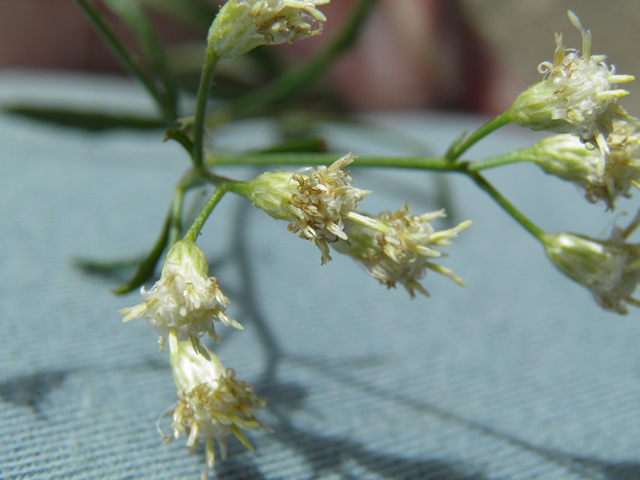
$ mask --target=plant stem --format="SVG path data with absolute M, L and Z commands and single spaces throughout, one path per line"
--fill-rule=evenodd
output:
M 542 241 L 545 234 L 545 232 L 532 222 L 499 192 L 480 174 L 476 172 L 468 172 L 469 177 L 482 189 L 492 197 L 507 213 L 539 241 Z
M 206 165 L 223 165 L 262 166 L 279 165 L 302 166 L 311 166 L 331 164 L 338 159 L 339 154 L 323 153 L 275 153 L 221 154 L 207 155 Z M 358 156 L 351 167 L 360 167 L 404 168 L 465 173 L 468 162 L 461 161 L 451 162 L 443 158 L 415 157 L 390 157 L 368 156 Z
M 166 99 L 158 90 L 153 80 L 141 67 L 139 63 L 130 53 L 101 15 L 90 0 L 74 0 L 75 2 L 122 65 L 132 73 L 143 85 L 153 97 L 161 111 L 166 124 L 171 124 L 175 119 L 175 114 L 168 105 Z
M 483 170 L 520 162 L 535 162 L 535 158 L 528 154 L 528 149 L 524 149 L 506 153 L 508 154 L 476 161 L 470 163 L 467 170 L 476 172 Z
M 451 146 L 445 157 L 450 161 L 455 161 L 464 153 L 476 143 L 488 135 L 511 122 L 509 111 L 507 111 L 499 115 L 482 126 L 469 136 L 459 145 L 455 144 Z
M 196 108 L 194 120 L 194 140 L 192 154 L 192 159 L 195 167 L 200 169 L 203 165 L 204 149 L 203 140 L 204 142 L 204 123 L 206 111 L 206 107 L 210 89 L 217 64 L 219 60 L 216 54 L 208 48 L 207 49 L 199 86 L 196 103 Z
M 170 211 L 168 247 L 169 250 L 180 238 L 181 228 L 182 209 L 185 192 L 185 188 L 179 184 L 175 191 Z
M 215 207 L 229 189 L 230 185 L 229 183 L 221 183 L 213 192 L 195 219 L 192 225 L 184 237 L 185 240 L 190 240 L 195 242 L 206 221 Z

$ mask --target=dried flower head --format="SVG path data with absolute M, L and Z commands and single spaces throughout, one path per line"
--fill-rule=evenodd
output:
M 550 234 L 545 235 L 543 241 L 547 255 L 556 267 L 568 277 L 588 288 L 596 301 L 603 309 L 621 314 L 628 313 L 627 304 L 640 307 L 640 301 L 632 297 L 640 278 L 640 244 L 625 243 L 626 233 L 616 227 L 609 240 L 600 240 L 580 235 L 568 233 Z
M 328 167 L 322 165 L 316 169 L 308 168 L 292 172 L 279 172 L 262 174 L 249 183 L 250 197 L 256 206 L 275 218 L 289 221 L 288 230 L 313 243 L 320 249 L 323 264 L 331 260 L 328 244 L 347 239 L 353 215 L 359 211 L 358 202 L 371 192 L 353 187 L 353 182 L 348 171 L 341 170 L 352 163 L 355 157 L 348 155 L 341 158 Z
M 208 40 L 209 48 L 220 58 L 229 58 L 241 55 L 261 45 L 267 45 L 289 43 L 322 33 L 322 25 L 327 19 L 316 7 L 321 5 L 328 4 L 330 0 L 229 0 L 220 10 L 209 31 Z
M 181 340 L 190 340 L 197 351 L 206 352 L 198 337 L 207 332 L 217 343 L 219 340 L 214 328 L 214 320 L 235 328 L 242 329 L 241 325 L 224 313 L 229 302 L 219 288 L 217 279 L 208 275 L 208 265 L 202 251 L 194 242 L 183 240 L 176 243 L 167 255 L 160 279 L 149 292 L 142 286 L 141 294 L 145 302 L 136 306 L 124 309 L 119 312 L 125 316 L 123 321 L 127 322 L 143 316 L 159 336 L 159 344 L 162 351 L 167 338 L 172 335 Z
M 571 22 L 582 34 L 582 57 L 574 49 L 567 49 L 563 44 L 562 35 L 556 33 L 556 48 L 553 62 L 542 62 L 537 70 L 544 75 L 544 80 L 534 85 L 522 93 L 516 100 L 510 110 L 510 118 L 520 125 L 537 130 L 545 130 L 557 133 L 569 133 L 577 136 L 585 143 L 589 143 L 600 150 L 599 174 L 603 171 L 609 148 L 605 139 L 612 131 L 612 121 L 617 118 L 628 118 L 627 114 L 618 103 L 618 99 L 628 94 L 626 90 L 615 88 L 616 84 L 632 81 L 634 77 L 630 75 L 616 75 L 614 66 L 609 66 L 605 63 L 606 55 L 591 55 L 591 32 L 583 28 L 575 14 L 569 10 L 568 14 Z
M 170 436 L 162 434 L 168 441 L 180 438 L 183 434 L 187 435 L 187 446 L 192 447 L 199 443 L 205 444 L 208 468 L 213 468 L 215 460 L 214 441 L 219 443 L 222 458 L 226 458 L 226 438 L 232 433 L 249 451 L 254 449 L 242 430 L 270 429 L 256 418 L 257 410 L 265 405 L 265 400 L 256 396 L 250 384 L 236 379 L 234 371 L 223 366 L 215 354 L 207 349 L 208 359 L 195 351 L 189 342 L 177 342 L 171 348 L 170 362 L 176 387 L 177 404 L 167 412 L 172 419 Z M 175 342 L 174 337 L 169 342 Z
M 451 229 L 436 232 L 430 223 L 436 219 L 446 217 L 443 210 L 421 215 L 409 215 L 410 208 L 406 204 L 394 213 L 387 211 L 381 213 L 376 217 L 361 217 L 360 221 L 354 224 L 349 235 L 349 241 L 336 243 L 334 247 L 338 252 L 349 255 L 364 266 L 370 275 L 389 288 L 395 287 L 397 282 L 403 285 L 413 298 L 416 290 L 428 297 L 428 292 L 419 282 L 426 274 L 427 269 L 435 271 L 448 277 L 460 285 L 464 285 L 463 281 L 450 270 L 433 263 L 429 260 L 445 255 L 433 247 L 452 245 L 451 239 L 457 236 L 459 232 L 469 227 L 472 222 L 466 221 Z

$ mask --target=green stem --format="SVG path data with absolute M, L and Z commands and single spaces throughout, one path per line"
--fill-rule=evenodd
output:
M 216 67 L 219 60 L 216 54 L 212 50 L 207 49 L 199 86 L 196 103 L 196 108 L 194 120 L 194 141 L 192 153 L 192 159 L 195 167 L 200 169 L 203 165 L 204 149 L 203 141 L 204 139 L 204 125 L 207 102 Z
M 475 172 L 487 169 L 489 169 L 515 163 L 524 162 L 535 162 L 536 158 L 528 154 L 529 149 L 523 149 L 511 152 L 504 155 L 489 158 L 472 162 L 469 165 L 468 170 Z
M 168 245 L 168 250 L 180 239 L 181 227 L 182 209 L 185 192 L 185 188 L 180 184 L 175 191 L 173 200 L 171 205 L 169 230 Z
M 234 118 L 247 116 L 262 110 L 269 106 L 289 98 L 310 82 L 316 79 L 332 65 L 335 59 L 348 50 L 356 43 L 359 34 L 370 12 L 376 4 L 378 0 L 359 0 L 341 31 L 336 34 L 326 45 L 306 62 L 297 68 L 289 70 L 269 84 L 264 87 L 246 95 L 236 101 L 228 108 L 219 111 L 210 119 L 210 123 L 216 124 Z
M 313 166 L 330 164 L 336 161 L 340 155 L 327 153 L 275 153 L 223 154 L 217 153 L 208 155 L 206 165 L 213 165 L 271 166 L 275 165 L 302 166 Z M 357 156 L 355 162 L 350 166 L 355 167 L 405 168 L 438 171 L 465 172 L 468 162 L 462 161 L 450 162 L 443 158 L 415 157 L 390 157 L 368 156 Z
M 223 183 L 215 189 L 195 219 L 192 225 L 184 237 L 185 240 L 190 240 L 195 242 L 206 221 L 215 207 L 230 188 L 230 184 L 226 183 Z
M 153 80 L 141 67 L 138 62 L 130 53 L 111 28 L 105 21 L 100 13 L 95 7 L 90 0 L 74 0 L 78 6 L 121 64 L 133 74 L 143 85 L 154 98 L 162 113 L 164 119 L 167 124 L 171 124 L 175 119 L 174 113 L 167 103 L 165 96 L 160 93 Z
M 483 190 L 491 196 L 507 213 L 539 241 L 543 241 L 544 234 L 546 233 L 531 221 L 490 184 L 482 175 L 476 172 L 468 172 L 469 177 Z
M 499 115 L 481 127 L 468 137 L 459 145 L 454 143 L 447 153 L 445 157 L 451 161 L 456 160 L 477 142 L 502 127 L 510 123 L 511 123 L 510 112 L 508 111 Z

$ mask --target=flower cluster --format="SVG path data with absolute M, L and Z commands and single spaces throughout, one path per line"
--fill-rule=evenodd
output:
M 143 286 L 140 293 L 146 302 L 120 311 L 125 316 L 123 321 L 127 322 L 143 316 L 159 336 L 159 343 L 161 351 L 168 337 L 172 335 L 181 340 L 190 340 L 198 351 L 206 352 L 199 339 L 203 333 L 208 333 L 217 343 L 219 340 L 214 328 L 214 321 L 218 321 L 228 326 L 242 330 L 241 325 L 224 313 L 229 302 L 219 288 L 217 279 L 208 276 L 208 265 L 202 251 L 194 242 L 183 240 L 174 245 L 167 256 L 160 279 L 149 292 Z
M 629 119 L 626 112 L 618 103 L 618 99 L 628 94 L 628 91 L 615 87 L 616 84 L 632 81 L 634 77 L 630 75 L 619 75 L 615 73 L 615 68 L 605 63 L 606 55 L 591 55 L 591 32 L 584 29 L 573 12 L 569 12 L 569 17 L 573 25 L 582 33 L 582 57 L 574 49 L 568 49 L 563 45 L 562 35 L 556 33 L 556 48 L 553 62 L 542 62 L 538 69 L 545 79 L 520 94 L 509 111 L 511 120 L 521 125 L 537 130 L 545 130 L 557 133 L 570 133 L 580 138 L 582 142 L 591 144 L 600 150 L 599 175 L 604 170 L 606 158 L 610 150 L 605 138 L 611 133 L 613 119 Z
M 234 370 L 225 369 L 215 354 L 204 347 L 207 351 L 209 359 L 195 351 L 189 342 L 180 342 L 171 348 L 170 362 L 176 387 L 177 403 L 168 413 L 172 417 L 171 434 L 165 436 L 168 440 L 180 438 L 184 432 L 187 436 L 187 446 L 192 447 L 199 443 L 205 444 L 208 468 L 213 468 L 215 460 L 214 441 L 218 441 L 223 459 L 226 455 L 226 439 L 231 433 L 247 448 L 252 450 L 252 445 L 241 430 L 269 429 L 256 418 L 256 411 L 265 405 L 265 400 L 256 396 L 250 384 L 236 380 Z
M 249 183 L 249 195 L 255 205 L 273 217 L 289 221 L 288 230 L 315 244 L 321 250 L 321 260 L 323 264 L 331 260 L 328 244 L 343 240 L 348 240 L 348 231 L 352 223 L 353 215 L 359 212 L 358 202 L 372 192 L 352 187 L 353 182 L 348 172 L 341 169 L 352 163 L 356 157 L 348 155 L 341 158 L 328 167 L 322 165 L 316 169 L 307 168 L 292 172 L 279 172 L 262 174 Z
M 620 197 L 630 197 L 632 187 L 640 188 L 640 129 L 634 124 L 627 121 L 619 120 L 613 122 L 613 129 L 607 139 L 610 152 L 607 163 L 601 176 L 598 172 L 600 157 L 598 152 L 584 145 L 577 137 L 570 135 L 555 135 L 542 140 L 531 148 L 532 159 L 547 173 L 571 182 L 583 188 L 587 199 L 591 202 L 604 201 L 608 209 L 614 210 L 616 200 Z
M 470 226 L 470 221 L 463 222 L 454 228 L 437 232 L 430 223 L 439 218 L 446 217 L 443 210 L 421 215 L 409 215 L 410 208 L 405 204 L 394 213 L 386 211 L 375 217 L 360 216 L 359 222 L 354 224 L 349 235 L 349 242 L 339 242 L 333 245 L 337 251 L 350 256 L 363 265 L 372 276 L 389 288 L 394 287 L 400 282 L 413 298 L 416 290 L 424 295 L 429 296 L 428 292 L 419 282 L 426 274 L 427 268 L 444 275 L 463 286 L 463 281 L 450 270 L 433 263 L 431 259 L 445 255 L 434 249 L 434 247 L 451 245 L 451 239 Z
M 263 45 L 290 43 L 301 39 L 320 34 L 322 30 L 322 23 L 326 21 L 325 15 L 315 7 L 329 3 L 330 0 L 229 0 L 222 8 L 216 17 L 209 31 L 208 42 L 209 48 L 220 58 L 231 58 L 244 54 L 257 47 Z
M 622 314 L 628 313 L 627 304 L 640 307 L 640 300 L 632 297 L 640 278 L 640 244 L 625 243 L 625 236 L 621 230 L 616 228 L 608 240 L 600 240 L 580 235 L 568 233 L 552 234 L 545 235 L 543 241 L 547 255 L 557 268 L 568 277 L 589 289 L 597 303 L 604 309 Z

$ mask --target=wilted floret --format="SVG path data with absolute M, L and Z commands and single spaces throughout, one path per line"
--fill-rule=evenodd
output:
M 398 282 L 405 287 L 413 298 L 416 290 L 428 297 L 428 292 L 419 282 L 426 274 L 427 269 L 435 271 L 448 277 L 460 285 L 464 285 L 463 281 L 450 270 L 433 263 L 432 259 L 445 256 L 433 247 L 452 245 L 451 239 L 457 236 L 459 232 L 469 227 L 472 222 L 466 221 L 451 229 L 436 232 L 431 223 L 435 219 L 445 217 L 443 210 L 421 215 L 409 215 L 410 208 L 406 204 L 394 213 L 386 211 L 375 217 L 360 216 L 359 222 L 354 224 L 350 230 L 348 242 L 339 242 L 332 245 L 339 252 L 350 256 L 363 265 L 372 276 L 389 288 L 395 287 Z

